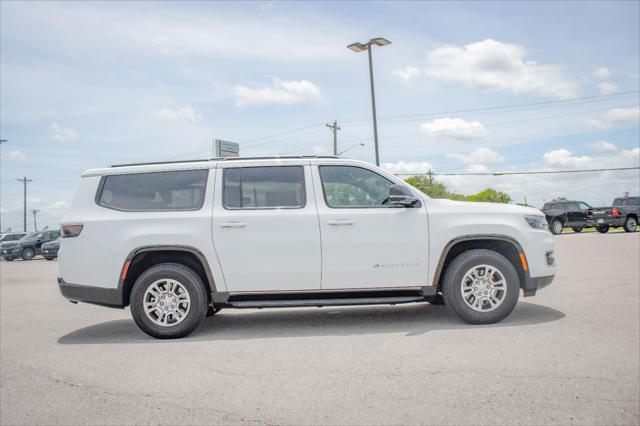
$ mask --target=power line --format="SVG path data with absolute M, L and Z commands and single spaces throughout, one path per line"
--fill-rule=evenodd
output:
M 588 169 L 562 170 L 525 171 L 519 172 L 479 172 L 457 173 L 438 173 L 429 171 L 422 173 L 395 173 L 395 175 L 402 176 L 427 176 L 431 175 L 436 176 L 496 176 L 519 175 L 550 174 L 575 173 L 596 172 L 611 171 L 640 170 L 640 167 L 621 167 L 619 168 L 610 168 Z

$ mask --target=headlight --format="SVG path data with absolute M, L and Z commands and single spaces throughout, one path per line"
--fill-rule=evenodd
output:
M 548 225 L 545 216 L 531 215 L 529 216 L 524 216 L 525 219 L 530 226 L 535 229 L 544 229 L 548 227 Z

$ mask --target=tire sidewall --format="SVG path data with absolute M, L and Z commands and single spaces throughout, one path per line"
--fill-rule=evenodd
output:
M 563 227 L 562 223 L 561 221 L 557 219 L 553 219 L 550 225 L 551 231 L 554 235 L 558 235 L 562 233 Z M 560 224 L 559 233 L 556 228 L 557 228 L 556 224 Z
M 443 287 L 443 293 L 446 304 L 451 310 L 465 321 L 472 324 L 488 324 L 497 322 L 503 319 L 511 313 L 515 307 L 519 298 L 520 288 L 520 282 L 518 274 L 511 262 L 499 253 L 483 249 L 464 252 L 452 261 L 447 270 Z M 479 312 L 474 310 L 466 304 L 461 293 L 462 280 L 467 271 L 476 266 L 485 264 L 490 265 L 499 270 L 506 280 L 507 290 L 506 298 L 498 308 L 487 312 Z
M 136 281 L 133 287 L 130 298 L 130 306 L 132 315 L 137 325 L 146 333 L 153 337 L 166 339 L 183 337 L 191 333 L 199 325 L 206 315 L 208 303 L 205 288 L 200 278 L 194 271 L 187 267 L 179 264 L 167 263 L 152 267 L 143 273 Z M 145 314 L 143 306 L 144 295 L 148 287 L 153 283 L 163 279 L 173 279 L 182 284 L 189 293 L 191 304 L 187 317 L 177 325 L 168 327 L 163 327 L 156 324 Z
M 624 229 L 627 232 L 635 232 L 637 229 L 637 224 L 638 224 L 636 219 L 632 217 L 629 217 L 625 220 Z M 631 223 L 634 225 L 632 227 L 628 225 Z

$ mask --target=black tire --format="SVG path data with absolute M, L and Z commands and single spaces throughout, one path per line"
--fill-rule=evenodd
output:
M 520 290 L 520 282 L 518 274 L 512 263 L 502 255 L 492 250 L 480 249 L 474 249 L 462 253 L 452 260 L 446 270 L 442 287 L 445 304 L 448 308 L 466 322 L 472 324 L 491 324 L 501 321 L 513 311 L 518 301 Z M 480 312 L 467 305 L 462 295 L 461 290 L 465 274 L 475 266 L 488 265 L 498 270 L 506 282 L 506 294 L 501 304 L 493 310 Z
M 598 225 L 597 227 L 596 225 L 596 230 L 600 233 L 607 233 L 609 230 L 610 226 L 608 225 Z
M 630 216 L 628 217 L 627 217 L 624 224 L 624 228 L 625 232 L 635 232 L 637 229 L 637 224 L 638 226 L 637 219 L 635 218 Z
M 563 229 L 563 225 L 561 221 L 558 219 L 552 219 L 552 220 L 549 225 L 549 228 L 552 233 L 552 234 L 557 235 L 561 234 Z
M 573 228 L 572 228 L 575 233 L 579 233 L 582 232 L 583 228 L 581 227 L 575 227 Z
M 208 303 L 207 293 L 200 277 L 191 269 L 183 265 L 174 263 L 163 263 L 147 269 L 136 281 L 133 287 L 130 298 L 130 305 L 133 318 L 140 329 L 150 336 L 161 339 L 168 339 L 184 337 L 194 331 L 202 321 L 207 313 Z M 187 291 L 191 300 L 189 309 L 184 320 L 174 325 L 162 326 L 157 324 L 145 313 L 143 303 L 146 290 L 155 282 L 164 279 L 172 279 L 181 284 Z
M 21 257 L 22 257 L 22 259 L 26 261 L 31 260 L 35 257 L 35 250 L 32 248 L 28 247 L 24 249 L 23 249 Z
M 51 261 L 55 259 L 54 257 L 46 257 L 44 258 L 48 261 Z
M 13 258 L 9 257 L 4 259 L 7 261 L 12 261 L 15 259 Z

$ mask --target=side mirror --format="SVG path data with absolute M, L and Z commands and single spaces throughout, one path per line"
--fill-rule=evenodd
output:
M 402 185 L 395 185 L 390 188 L 389 192 L 389 196 L 385 204 L 389 204 L 393 205 L 397 207 L 414 208 L 418 208 L 422 206 L 420 199 L 415 196 L 409 189 Z

